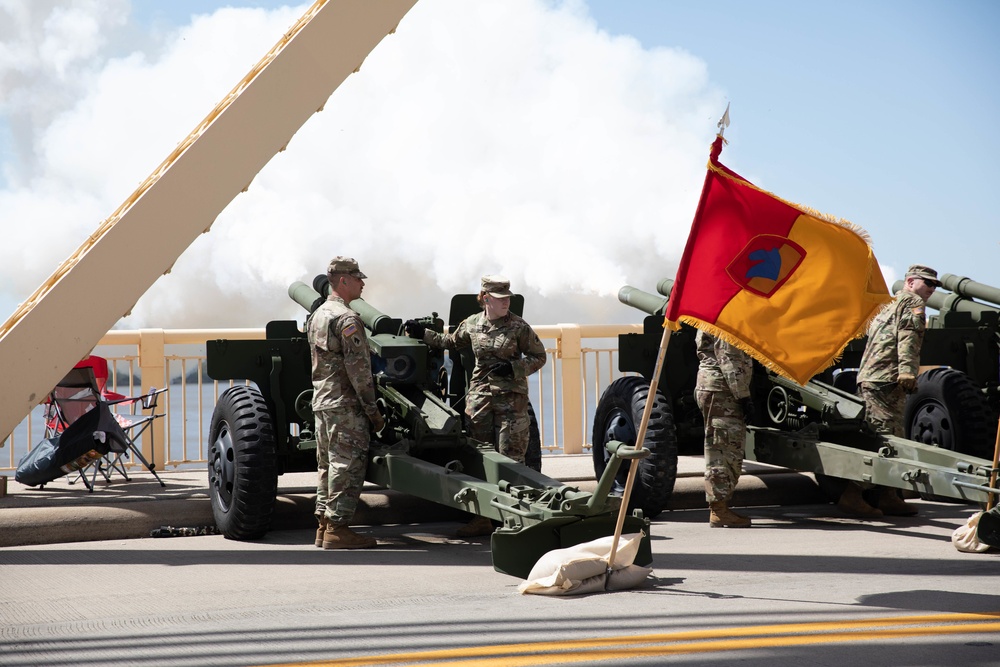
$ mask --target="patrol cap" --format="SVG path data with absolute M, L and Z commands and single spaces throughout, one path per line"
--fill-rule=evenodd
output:
M 496 298 L 503 298 L 512 296 L 509 279 L 505 277 L 497 275 L 487 275 L 482 277 L 481 282 L 481 290 Z
M 329 263 L 327 271 L 328 274 L 334 274 L 341 273 L 348 274 L 361 279 L 367 279 L 367 276 L 361 272 L 357 261 L 353 258 L 341 256 L 336 256 Z
M 928 284 L 936 287 L 940 287 L 941 283 L 938 279 L 937 273 L 934 269 L 921 265 L 911 265 L 908 269 L 905 275 L 906 278 L 913 277 L 917 277 L 922 279 Z

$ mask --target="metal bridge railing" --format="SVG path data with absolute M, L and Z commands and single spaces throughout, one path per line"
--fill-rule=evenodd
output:
M 137 395 L 152 388 L 169 388 L 161 398 L 159 411 L 165 416 L 157 420 L 141 441 L 142 454 L 156 464 L 159 471 L 205 464 L 209 425 L 217 397 L 234 382 L 215 382 L 205 374 L 205 341 L 217 339 L 263 339 L 264 329 L 229 329 L 175 330 L 145 329 L 136 331 L 110 331 L 92 353 L 109 359 L 109 389 L 124 395 Z M 641 332 L 641 325 L 590 325 L 562 324 L 533 326 L 545 344 L 549 362 L 529 381 L 529 391 L 540 431 L 543 453 L 579 454 L 590 448 L 590 425 L 600 397 L 605 387 L 622 374 L 617 371 L 617 335 L 628 332 Z M 0 474 L 13 472 L 21 458 L 45 436 L 43 409 L 38 405 L 7 438 L 0 449 Z

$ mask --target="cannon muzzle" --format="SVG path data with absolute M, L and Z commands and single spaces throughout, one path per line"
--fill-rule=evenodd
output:
M 662 295 L 669 298 L 671 294 L 674 283 L 674 279 L 666 278 L 660 281 L 657 285 L 657 292 Z
M 349 307 L 353 310 L 358 313 L 366 327 L 374 334 L 383 334 L 400 335 L 402 327 L 402 320 L 397 318 L 393 318 L 380 311 L 361 298 L 351 301 Z
M 300 281 L 296 281 L 289 286 L 288 290 L 288 294 L 290 298 L 301 306 L 307 311 L 311 313 L 318 306 L 317 301 L 321 299 L 320 294 L 313 288 Z
M 650 315 L 662 315 L 665 311 L 668 299 L 648 293 L 634 287 L 625 285 L 619 290 L 618 297 L 620 302 L 638 309 Z

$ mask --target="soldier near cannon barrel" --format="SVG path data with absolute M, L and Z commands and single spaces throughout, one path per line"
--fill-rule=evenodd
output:
M 509 312 L 511 293 L 509 280 L 500 276 L 488 275 L 481 278 L 481 289 L 477 299 L 483 310 L 465 319 L 452 333 L 444 334 L 429 330 L 414 319 L 404 324 L 406 335 L 421 340 L 432 348 L 452 350 L 470 346 L 475 356 L 475 364 L 465 402 L 465 410 L 469 423 L 469 436 L 476 440 L 496 445 L 500 454 L 524 464 L 529 441 L 530 422 L 527 377 L 541 368 L 547 361 L 544 346 L 529 324 L 516 314 Z M 458 531 L 461 537 L 492 533 L 493 525 L 484 517 L 478 517 Z
M 354 515 L 366 472 L 370 425 L 377 432 L 383 430 L 384 420 L 377 407 L 367 337 L 360 316 L 346 305 L 361 296 L 366 276 L 353 258 L 337 256 L 329 263 L 327 274 L 331 292 L 307 321 L 307 334 L 311 349 L 313 394 L 312 406 L 316 423 L 318 481 L 317 486 L 316 513 L 319 524 L 314 544 L 325 549 L 376 547 L 376 539 L 355 534 L 348 526 Z
M 867 343 L 858 374 L 859 392 L 866 406 L 866 420 L 876 432 L 901 437 L 905 437 L 903 419 L 907 394 L 916 390 L 921 347 L 926 327 L 925 303 L 941 284 L 935 270 L 921 265 L 911 265 L 907 271 L 902 289 L 897 293 L 895 299 L 876 316 L 869 327 Z M 894 489 L 879 486 L 869 492 L 867 501 L 858 482 L 850 482 L 837 503 L 844 510 L 853 514 L 876 517 L 883 515 L 911 516 L 917 513 L 916 509 L 902 500 Z
M 702 412 L 705 426 L 705 455 L 706 463 L 705 482 L 706 498 L 710 507 L 710 526 L 741 528 L 751 526 L 751 519 L 734 512 L 728 507 L 739 479 L 744 458 L 746 435 L 746 423 L 754 421 L 754 407 L 750 394 L 750 383 L 753 371 L 752 361 L 746 353 L 723 340 L 699 330 L 696 336 L 696 342 L 699 367 L 695 391 L 696 400 Z

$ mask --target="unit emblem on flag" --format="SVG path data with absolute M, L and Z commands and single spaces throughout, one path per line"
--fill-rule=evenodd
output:
M 726 269 L 731 279 L 742 288 L 764 297 L 770 297 L 787 281 L 803 261 L 806 251 L 798 244 L 786 237 L 770 234 L 761 234 L 752 238 Z

